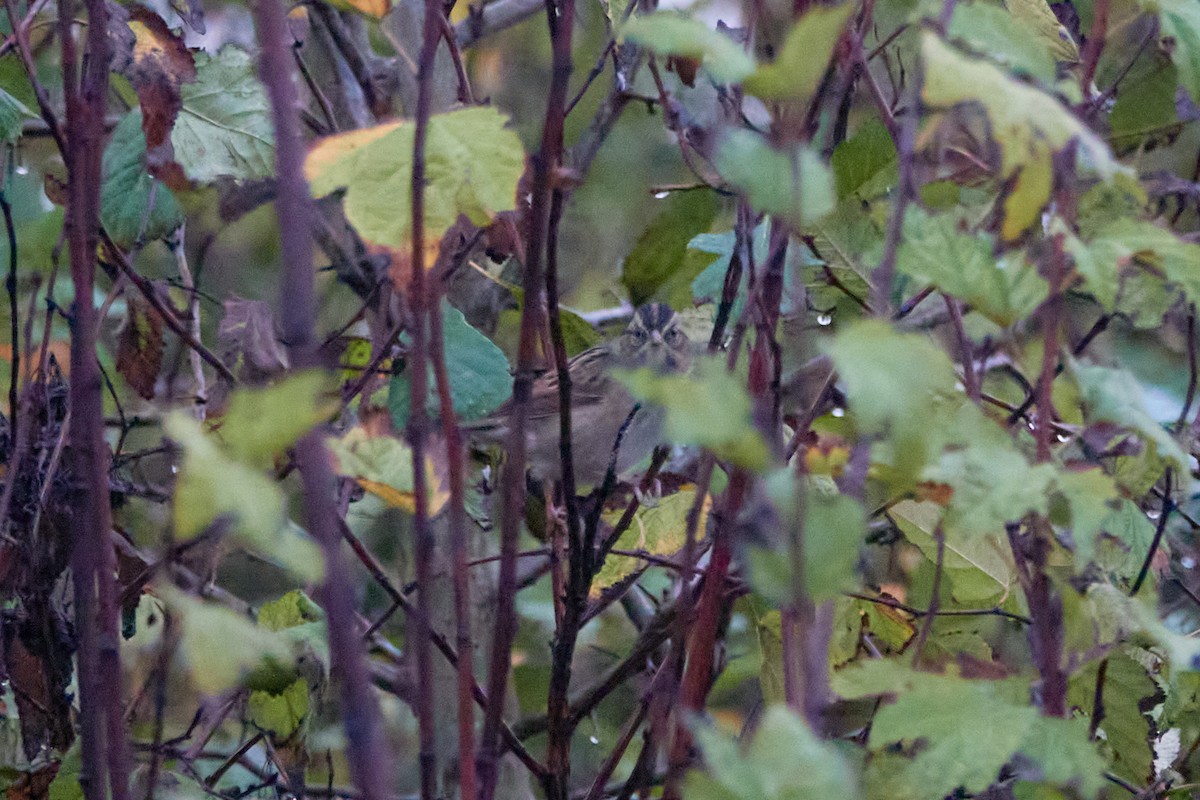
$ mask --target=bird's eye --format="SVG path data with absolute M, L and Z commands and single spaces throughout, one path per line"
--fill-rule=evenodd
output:
M 666 341 L 673 344 L 679 342 L 683 337 L 682 332 L 677 328 L 672 328 L 667 331 L 665 337 Z
M 640 343 L 645 341 L 647 337 L 646 332 L 641 328 L 631 331 L 631 335 L 636 342 Z

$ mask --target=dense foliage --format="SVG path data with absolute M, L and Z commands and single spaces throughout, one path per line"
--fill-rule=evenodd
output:
M 0 266 L 5 270 L 0 589 L 0 763 L 8 797 L 688 798 L 688 800 L 1188 797 L 1200 785 L 1200 3 L 1197 0 L 752 0 L 660 11 L 655 0 L 316 0 L 285 6 L 7 0 L 0 44 Z M 666 441 L 632 471 L 577 483 L 571 456 L 597 442 L 560 441 L 562 481 L 526 476 L 527 428 L 557 441 L 588 396 L 575 385 L 574 410 L 531 420 L 531 391 L 557 391 L 559 407 L 572 410 L 571 357 L 618 335 L 636 306 L 668 304 L 693 344 L 687 372 L 614 371 L 639 406 L 662 410 Z M 502 447 L 473 432 L 501 407 L 508 427 Z

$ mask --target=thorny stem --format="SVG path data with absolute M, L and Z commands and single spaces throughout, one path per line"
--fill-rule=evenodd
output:
M 340 681 L 348 759 L 353 780 L 365 800 L 383 800 L 387 794 L 388 766 L 380 728 L 378 706 L 367 673 L 355 620 L 355 602 L 349 576 L 339 548 L 341 539 L 334 502 L 334 481 L 320 431 L 312 431 L 302 438 L 294 450 L 303 488 L 304 514 L 309 533 L 320 543 L 324 554 L 326 574 L 319 595 L 327 617 L 332 671 Z M 281 323 L 293 364 L 302 369 L 320 365 L 312 323 L 316 316 L 313 253 L 310 225 L 313 216 L 303 169 L 304 149 L 296 113 L 297 101 L 285 16 L 279 0 L 259 0 L 254 5 L 254 16 L 260 44 L 260 74 L 270 100 L 276 143 L 275 162 L 278 188 L 275 205 L 280 235 L 282 263 L 280 299 Z

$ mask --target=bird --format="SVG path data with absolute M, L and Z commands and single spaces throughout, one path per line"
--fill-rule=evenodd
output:
M 593 346 L 568 360 L 571 387 L 572 459 L 577 490 L 603 483 L 619 435 L 620 443 L 615 464 L 618 477 L 646 458 L 661 441 L 665 410 L 653 405 L 638 405 L 619 380 L 612 376 L 612 370 L 647 368 L 659 374 L 684 373 L 690 365 L 692 345 L 676 312 L 664 303 L 650 303 L 637 308 L 624 332 L 614 340 Z M 536 378 L 532 387 L 527 420 L 528 466 L 533 479 L 561 481 L 559 384 L 557 372 L 552 370 Z M 465 427 L 475 442 L 506 444 L 513 407 L 511 399 L 487 417 Z

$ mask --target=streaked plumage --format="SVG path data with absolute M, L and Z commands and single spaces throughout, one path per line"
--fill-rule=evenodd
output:
M 618 339 L 590 348 L 571 359 L 568 366 L 572 380 L 572 442 L 576 481 L 579 488 L 601 483 L 618 435 L 635 403 L 622 385 L 610 376 L 611 369 L 648 367 L 662 373 L 685 371 L 690 363 L 691 345 L 672 308 L 656 303 L 638 307 L 624 333 Z M 559 391 L 556 371 L 552 370 L 539 377 L 533 385 L 528 420 L 528 463 L 536 478 L 557 480 L 561 478 L 559 447 Z M 664 414 L 661 408 L 640 408 L 625 431 L 617 461 L 618 475 L 647 457 L 660 440 Z M 511 400 L 488 418 L 470 426 L 478 438 L 502 445 L 507 435 Z

